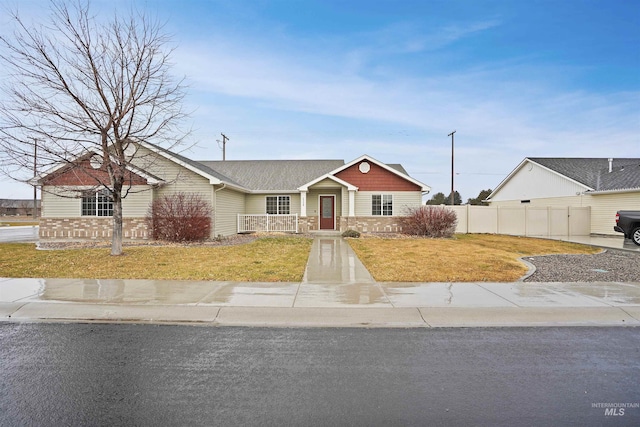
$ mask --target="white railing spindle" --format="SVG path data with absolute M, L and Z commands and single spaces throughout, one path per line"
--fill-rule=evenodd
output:
M 255 232 L 298 232 L 298 214 L 286 215 L 274 215 L 262 214 L 250 215 L 238 214 L 238 219 L 237 223 L 238 233 Z

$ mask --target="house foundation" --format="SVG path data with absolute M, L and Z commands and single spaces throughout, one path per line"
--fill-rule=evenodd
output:
M 337 224 L 336 231 L 343 232 L 350 229 L 358 231 L 362 233 L 398 233 L 402 232 L 402 223 L 403 217 L 385 217 L 379 216 L 363 217 L 348 217 L 344 216 L 335 218 Z M 319 231 L 318 216 L 299 217 L 299 232 L 304 233 L 312 231 Z
M 111 239 L 113 228 L 113 219 L 110 217 L 98 218 L 100 217 L 84 217 L 80 218 L 40 218 L 39 239 L 83 239 L 96 240 Z M 123 239 L 134 240 L 145 240 L 150 239 L 150 231 L 145 218 L 123 218 Z

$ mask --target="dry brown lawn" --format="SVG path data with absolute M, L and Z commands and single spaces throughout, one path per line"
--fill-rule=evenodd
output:
M 0 243 L 0 277 L 88 278 L 246 281 L 301 281 L 313 240 L 299 237 L 265 237 L 249 243 L 231 246 L 141 246 L 125 248 L 125 256 L 111 258 L 109 248 L 93 249 L 37 250 L 33 244 Z M 515 281 L 527 271 L 517 257 L 550 254 L 583 254 L 598 253 L 599 249 L 588 246 L 549 240 L 497 235 L 458 235 L 452 239 L 386 238 L 369 237 L 349 240 L 350 245 L 377 281 L 466 282 L 482 281 L 503 282 Z
M 526 273 L 527 267 L 517 259 L 524 256 L 555 254 L 591 254 L 600 252 L 600 249 L 589 246 L 551 240 L 499 235 L 468 234 L 470 235 L 457 235 L 451 239 L 403 238 L 377 238 L 349 239 L 349 243 L 366 267 L 377 281 L 422 282 L 475 282 L 479 281 L 502 282 L 510 282 L 515 281 Z
M 209 247 L 205 246 L 148 246 L 126 247 L 124 256 L 114 257 L 109 255 L 111 249 L 36 250 L 34 244 L 0 244 L 0 277 L 72 278 L 155 279 L 239 281 L 300 281 L 303 276 L 312 241 L 311 239 L 295 237 L 273 237 L 259 239 L 247 244 L 232 246 Z

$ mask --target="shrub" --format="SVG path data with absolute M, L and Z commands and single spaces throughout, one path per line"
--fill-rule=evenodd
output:
M 455 232 L 457 221 L 457 217 L 455 212 L 444 207 L 434 206 L 422 206 L 417 208 L 409 208 L 406 216 L 402 222 L 403 232 L 407 234 L 420 236 L 433 237 L 451 237 Z
M 153 202 L 147 216 L 147 221 L 152 233 L 152 237 L 157 240 L 166 240 L 175 242 L 200 241 L 209 239 L 211 230 L 211 218 L 212 210 L 209 204 L 198 194 L 190 193 L 178 193 L 171 195 L 165 196 Z
M 353 238 L 359 238 L 361 233 L 356 230 L 350 229 L 342 233 L 342 237 Z

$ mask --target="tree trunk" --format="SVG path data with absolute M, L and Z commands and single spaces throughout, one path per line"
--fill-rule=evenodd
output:
M 118 256 L 123 254 L 122 248 L 123 236 L 123 225 L 122 204 L 121 191 L 122 185 L 118 188 L 114 188 L 113 195 L 113 222 L 112 239 L 111 256 Z

